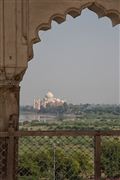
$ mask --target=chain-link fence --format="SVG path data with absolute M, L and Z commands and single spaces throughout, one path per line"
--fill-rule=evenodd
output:
M 54 137 L 43 136 L 41 137 L 23 137 L 19 139 L 19 155 L 18 172 L 17 172 L 19 179 L 32 180 L 37 180 L 41 179 L 48 180 L 68 180 L 66 179 L 73 180 L 88 179 L 93 179 L 94 173 L 94 157 L 93 138 L 85 137 L 71 137 L 73 136 L 67 137 L 63 136 L 59 137 L 54 136 Z
M 49 180 L 103 180 L 120 180 L 120 131 L 85 131 L 35 131 L 37 132 L 29 131 L 16 131 L 18 132 L 6 133 L 5 136 L 6 137 L 0 136 L 0 180 Z
M 106 136 L 101 138 L 101 175 L 102 179 L 113 180 L 113 179 L 118 180 L 120 180 L 120 137 L 116 137 L 114 136 L 110 137 Z
M 0 138 L 0 180 L 4 179 L 6 172 L 6 168 L 5 168 L 7 165 L 7 156 L 6 158 L 7 152 L 7 139 L 5 138 Z

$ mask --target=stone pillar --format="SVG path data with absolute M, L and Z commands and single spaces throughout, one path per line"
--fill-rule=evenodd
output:
M 9 132 L 9 128 L 13 127 L 13 130 L 18 130 L 19 118 L 19 93 L 20 89 L 19 87 L 19 83 L 13 84 L 9 84 L 4 82 L 0 84 L 0 132 Z M 12 180 L 14 179 L 16 162 L 16 153 L 18 145 L 18 140 L 13 137 L 12 145 L 11 147 L 10 136 L 8 139 L 4 137 L 0 137 L 0 180 Z M 11 151 L 12 153 L 12 158 L 10 155 Z M 13 171 L 13 175 L 12 173 Z
M 19 85 L 0 85 L 0 132 L 4 131 L 8 131 L 9 123 L 9 122 L 12 117 L 12 116 L 16 116 L 16 121 L 18 122 L 14 122 L 14 127 L 17 131 L 18 127 L 19 111 L 19 92 L 20 90 Z

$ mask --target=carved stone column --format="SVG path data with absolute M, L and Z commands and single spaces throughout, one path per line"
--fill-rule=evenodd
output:
M 14 85 L 10 85 L 4 84 L 5 85 L 0 85 L 0 131 L 8 131 L 9 123 L 10 119 L 14 116 L 16 116 L 16 118 L 17 122 L 13 122 L 14 124 L 14 128 L 17 129 L 18 127 L 19 111 L 19 93 L 20 89 L 18 84 Z
M 0 132 L 9 132 L 9 128 L 13 128 L 13 130 L 18 130 L 19 116 L 19 90 L 20 92 L 19 84 L 18 82 L 12 83 L 12 84 L 7 81 L 3 81 L 5 82 L 0 82 Z M 0 180 L 14 179 L 15 170 L 16 160 L 16 151 L 18 147 L 18 141 L 13 136 L 12 142 L 12 146 L 10 143 L 10 138 L 12 137 L 7 138 L 3 137 L 4 138 L 0 138 Z M 12 158 L 10 155 L 11 151 L 12 153 Z M 11 172 L 14 170 L 14 173 Z

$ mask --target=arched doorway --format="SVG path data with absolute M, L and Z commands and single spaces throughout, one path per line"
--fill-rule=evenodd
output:
M 15 137 L 19 137 L 19 132 L 13 132 L 18 129 L 19 105 L 19 84 L 27 67 L 27 61 L 31 59 L 33 55 L 32 50 L 32 46 L 34 43 L 39 41 L 38 35 L 38 31 L 41 29 L 46 30 L 50 27 L 52 18 L 53 19 L 60 23 L 65 20 L 66 13 L 75 17 L 80 14 L 81 10 L 87 7 L 92 10 L 96 12 L 100 16 L 107 16 L 111 18 L 114 25 L 120 23 L 120 2 L 111 0 L 106 1 L 102 0 L 96 0 L 68 1 L 64 0 L 60 2 L 56 0 L 49 2 L 47 0 L 43 1 L 34 0 L 24 1 L 14 1 L 1 0 L 0 3 L 1 12 L 0 15 L 1 23 L 0 36 L 1 40 L 0 51 L 1 72 L 0 81 L 0 110 L 1 124 L 0 128 L 2 132 L 1 133 L 1 147 L 5 150 L 2 150 L 6 153 L 2 153 L 3 162 L 8 162 L 1 166 L 2 179 L 6 179 L 13 180 L 14 173 L 15 167 L 15 158 L 16 144 Z M 9 133 L 7 131 L 10 126 Z M 12 102 L 12 105 L 9 103 Z
M 78 105 L 83 103 L 90 104 L 118 104 L 118 44 L 117 40 L 119 35 L 117 28 L 111 28 L 111 22 L 108 18 L 104 18 L 98 21 L 96 14 L 86 9 L 86 15 L 83 19 L 82 15 L 75 20 L 69 16 L 67 22 L 62 24 L 60 27 L 57 23 L 53 23 L 53 28 L 49 32 L 45 32 L 43 41 L 40 44 L 41 50 L 38 44 L 35 45 L 37 49 L 34 54 L 36 58 L 30 61 L 30 68 L 27 73 L 26 80 L 22 84 L 26 93 L 22 99 L 24 103 L 30 100 L 31 104 L 29 105 L 33 105 L 33 100 L 36 95 L 41 99 L 41 90 L 43 97 L 49 88 L 54 94 L 54 84 L 61 91 L 68 103 L 72 103 L 72 100 L 75 99 L 74 104 Z M 91 123 L 91 128 L 100 128 L 102 127 L 97 127 L 98 121 L 95 126 Z M 31 88 L 31 81 L 32 77 L 34 79 Z M 96 95 L 96 101 L 92 98 Z M 96 43 L 97 39 L 99 39 L 98 45 Z M 113 47 L 109 49 L 110 43 Z M 107 35 L 111 32 L 111 37 Z M 116 50 L 111 54 L 113 49 Z M 34 75 L 37 71 L 36 78 Z M 75 126 L 77 130 L 80 128 Z M 112 42 L 107 44 L 107 41 Z M 68 98 L 67 93 L 70 94 Z M 70 23 L 69 27 L 66 26 Z M 78 112 L 75 113 L 79 116 Z M 83 24 L 89 24 L 88 26 Z M 62 57 L 62 53 L 65 54 Z M 59 79 L 61 75 L 62 79 Z M 64 91 L 65 88 L 66 97 Z M 101 119 L 103 117 L 97 117 Z M 70 128 L 70 124 L 67 128 Z M 113 30 L 115 32 L 112 34 Z M 46 34 L 51 34 L 49 36 Z M 69 43 L 65 42 L 65 38 L 67 42 Z M 69 36 L 66 34 L 70 34 Z M 114 38 L 116 39 L 114 42 Z M 55 46 L 52 44 L 56 44 Z M 24 93 L 22 89 L 22 93 Z M 110 31 L 107 33 L 105 32 Z M 52 70 L 54 73 L 53 75 Z M 101 32 L 104 31 L 104 33 Z

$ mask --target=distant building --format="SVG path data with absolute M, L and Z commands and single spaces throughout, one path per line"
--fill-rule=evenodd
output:
M 54 106 L 59 106 L 63 105 L 65 101 L 58 98 L 55 98 L 52 92 L 49 91 L 45 96 L 43 99 L 43 100 L 40 101 L 40 99 L 34 100 L 34 109 L 36 109 L 40 110 L 41 106 L 46 108 L 47 105 Z
M 40 99 L 34 99 L 34 104 L 33 105 L 34 109 L 39 110 L 40 110 L 41 104 L 41 103 Z

